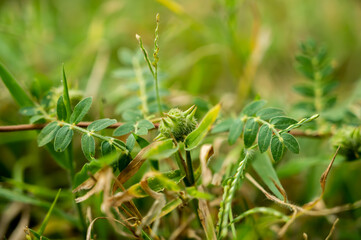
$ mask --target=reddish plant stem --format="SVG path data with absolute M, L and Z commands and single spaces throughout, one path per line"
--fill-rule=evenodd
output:
M 16 125 L 0 126 L 0 132 L 9 132 L 20 131 L 35 130 L 39 130 L 43 128 L 48 124 L 46 123 L 44 124 L 26 124 Z M 322 138 L 331 136 L 330 132 L 325 134 L 315 133 L 310 133 L 299 130 L 293 130 L 289 133 L 295 136 L 301 137 Z M 85 128 L 89 126 L 92 122 L 81 122 L 76 125 L 79 127 Z M 115 123 L 117 124 L 110 125 L 108 128 L 114 129 L 122 125 L 124 123 Z M 159 127 L 159 123 L 155 123 L 154 125 L 156 129 L 157 128 Z
M 7 132 L 20 131 L 35 130 L 39 130 L 43 128 L 48 124 L 46 123 L 44 124 L 26 124 L 16 125 L 0 126 L 0 132 Z M 92 122 L 81 122 L 76 125 L 79 127 L 85 128 L 89 126 Z M 117 123 L 115 124 L 111 125 L 107 128 L 116 128 L 122 125 L 124 123 Z M 158 125 L 160 124 L 155 123 L 155 128 L 158 128 Z

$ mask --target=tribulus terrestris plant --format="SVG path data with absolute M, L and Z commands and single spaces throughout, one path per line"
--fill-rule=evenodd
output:
M 111 238 L 109 234 L 94 226 L 101 221 L 105 230 L 115 232 L 121 239 L 230 239 L 253 238 L 244 234 L 252 216 L 259 216 L 265 226 L 259 226 L 258 239 L 283 238 L 301 216 L 320 217 L 329 217 L 341 212 L 361 207 L 361 200 L 350 204 L 328 208 L 322 205 L 328 176 L 337 154 L 344 155 L 346 160 L 359 160 L 361 152 L 360 118 L 344 104 L 341 116 L 335 118 L 333 113 L 341 109 L 335 105 L 336 98 L 332 91 L 338 84 L 333 78 L 333 67 L 325 48 L 319 48 L 313 40 L 301 44 L 300 55 L 296 57 L 298 68 L 308 81 L 293 87 L 303 98 L 295 105 L 296 115 L 302 113 L 302 117 L 294 119 L 282 109 L 268 106 L 266 101 L 257 98 L 245 105 L 239 113 L 233 113 L 229 116 L 222 112 L 222 102 L 207 109 L 204 116 L 197 115 L 197 106 L 171 106 L 162 98 L 159 74 L 159 16 L 157 14 L 153 56 L 151 60 L 140 36 L 136 35 L 142 55 L 149 72 L 144 72 L 136 56 L 131 60 L 136 73 L 138 94 L 135 109 L 127 109 L 122 112 L 122 121 L 118 122 L 115 115 L 83 122 L 93 102 L 91 95 L 80 100 L 72 96 L 64 66 L 62 70 L 62 91 L 52 90 L 38 102 L 28 95 L 4 66 L 0 64 L 0 77 L 20 107 L 20 112 L 30 118 L 31 128 L 40 130 L 37 137 L 38 146 L 45 148 L 56 162 L 68 175 L 72 192 L 58 190 L 52 203 L 38 199 L 39 189 L 13 179 L 4 179 L 5 187 L 0 188 L 0 195 L 8 200 L 17 201 L 49 209 L 41 224 L 24 226 L 27 239 L 50 239 L 45 230 L 53 214 L 70 225 L 85 239 L 97 239 L 98 234 Z M 299 143 L 298 137 L 317 139 L 332 147 L 328 166 L 320 176 L 321 194 L 310 202 L 295 202 L 287 197 L 287 191 L 291 186 L 283 187 L 277 169 L 285 155 L 292 156 L 308 149 L 303 141 Z M 245 191 L 239 190 L 246 187 L 253 193 L 259 191 L 263 199 L 262 205 L 254 205 Z M 80 148 L 87 162 L 83 164 L 74 155 L 75 148 Z M 25 128 L 13 126 L 2 130 L 21 130 Z M 292 166 L 295 160 L 291 157 L 285 166 Z M 70 201 L 77 213 L 69 210 Z M 143 78 L 150 73 L 152 82 Z M 333 229 L 339 218 L 333 218 Z M 60 199 L 69 204 L 59 204 Z M 109 132 L 110 127 L 114 129 L 113 133 Z M 77 135 L 81 136 L 79 144 Z

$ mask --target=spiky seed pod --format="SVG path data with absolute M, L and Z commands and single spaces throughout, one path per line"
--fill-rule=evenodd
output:
M 162 118 L 159 128 L 160 133 L 157 137 L 157 139 L 161 139 L 170 138 L 174 137 L 178 142 L 184 141 L 185 137 L 195 129 L 197 125 L 197 122 L 194 116 L 196 111 L 196 107 L 194 105 L 184 112 L 177 108 L 174 108 L 164 115 L 167 117 Z
M 339 154 L 343 155 L 350 161 L 360 159 L 361 155 L 361 126 L 357 127 L 353 127 L 349 126 L 341 129 L 332 137 L 331 142 L 334 148 L 336 148 L 340 146 Z

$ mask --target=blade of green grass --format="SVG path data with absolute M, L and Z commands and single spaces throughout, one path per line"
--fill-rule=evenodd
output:
M 60 194 L 61 190 L 60 188 L 53 202 L 42 223 L 39 230 L 38 231 L 39 234 L 42 235 L 50 218 L 52 212 L 54 208 Z
M 63 99 L 65 106 L 67 114 L 67 118 L 66 120 L 68 123 L 71 115 L 71 109 L 69 93 L 68 88 L 67 80 L 65 72 L 64 63 L 62 69 L 63 78 L 62 82 L 63 86 Z
M 0 76 L 3 82 L 13 97 L 20 107 L 34 106 L 34 103 L 24 90 L 11 74 L 0 61 Z

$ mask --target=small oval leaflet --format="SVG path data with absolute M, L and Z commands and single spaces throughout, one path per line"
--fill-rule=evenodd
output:
M 115 148 L 112 144 L 111 145 L 109 141 L 103 141 L 101 144 L 101 152 L 103 156 L 113 153 L 117 150 Z
M 57 115 L 59 120 L 66 120 L 67 118 L 67 113 L 63 98 L 63 96 L 60 96 L 57 102 L 57 106 L 56 111 L 57 109 Z
M 92 97 L 88 97 L 80 101 L 75 107 L 70 117 L 70 123 L 78 124 L 84 117 L 86 115 L 90 108 L 92 103 Z
M 263 124 L 265 125 L 262 125 L 259 131 L 258 138 L 258 146 L 261 153 L 266 152 L 271 143 L 272 133 L 272 131 L 267 124 Z
M 271 151 L 273 159 L 277 162 L 278 161 L 282 158 L 284 150 L 284 146 L 282 142 L 281 142 L 277 136 L 273 136 L 271 142 Z
M 291 118 L 282 116 L 278 116 L 280 117 L 274 117 L 270 119 L 270 123 L 274 125 L 276 128 L 281 129 L 285 129 L 289 126 L 293 124 L 297 123 L 297 121 Z
M 83 134 L 82 138 L 81 139 L 81 147 L 83 152 L 85 156 L 89 161 L 93 159 L 94 159 L 95 153 L 95 141 L 93 137 L 91 135 L 87 134 Z
M 74 132 L 73 131 L 68 125 L 66 125 L 59 129 L 55 137 L 54 146 L 55 151 L 60 152 L 64 151 L 68 146 L 71 143 Z
M 122 136 L 127 134 L 133 131 L 134 131 L 135 127 L 134 129 L 134 124 L 133 122 L 129 122 L 127 123 L 126 123 L 120 126 L 116 129 L 114 131 L 113 135 L 116 136 Z
M 231 126 L 229 131 L 228 142 L 231 145 L 235 143 L 237 139 L 241 136 L 243 130 L 244 122 L 240 119 L 239 118 L 235 120 Z
M 244 134 L 244 143 L 246 148 L 247 148 L 251 147 L 257 136 L 257 134 L 259 126 L 257 122 L 252 118 L 251 118 L 249 119 L 248 119 L 245 125 Z
M 60 127 L 58 124 L 59 123 L 55 121 L 50 123 L 43 128 L 38 136 L 37 143 L 38 141 L 38 146 L 41 147 L 52 141 L 55 137 Z
M 260 110 L 267 102 L 264 100 L 257 100 L 259 101 L 254 101 L 245 106 L 242 112 L 243 115 L 252 116 L 256 114 L 256 112 Z
M 282 109 L 270 107 L 271 108 L 265 108 L 257 112 L 256 115 L 257 116 L 266 121 L 274 117 L 283 116 L 285 115 L 284 111 Z
M 90 131 L 94 131 L 94 132 L 103 130 L 104 129 L 118 122 L 114 119 L 104 118 L 106 119 L 100 119 L 95 121 L 90 124 L 87 128 Z
M 284 140 L 284 144 L 286 147 L 288 149 L 294 153 L 298 154 L 299 152 L 299 144 L 296 138 L 292 135 L 288 133 L 282 133 L 281 136 Z

